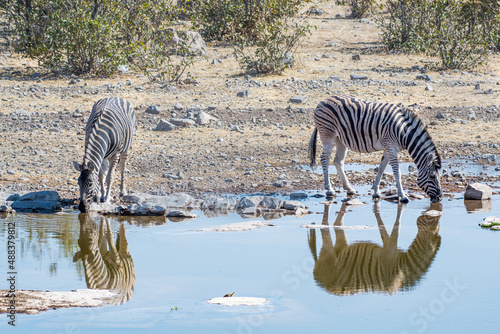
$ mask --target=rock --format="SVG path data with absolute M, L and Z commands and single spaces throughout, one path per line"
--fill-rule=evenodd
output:
M 366 204 L 362 202 L 359 199 L 355 198 L 351 198 L 344 201 L 345 206 L 346 205 L 353 206 L 358 206 Z
M 216 297 L 218 298 L 213 298 L 207 301 L 207 303 L 220 305 L 227 306 L 260 306 L 265 304 L 269 302 L 269 300 L 265 298 L 249 297 Z
M 484 218 L 482 223 L 479 224 L 479 226 L 484 227 L 489 227 L 496 226 L 500 225 L 500 218 L 498 217 L 493 216 L 489 216 L 485 218 Z
M 219 120 L 215 117 L 205 112 L 200 112 L 196 120 L 196 123 L 200 125 L 206 125 L 210 123 L 212 121 L 214 121 L 215 122 Z
M 166 208 L 188 208 L 194 206 L 195 202 L 194 198 L 188 194 L 184 193 L 175 193 L 170 195 L 164 196 L 158 196 L 150 195 L 146 199 L 147 202 L 160 205 Z
M 287 200 L 283 202 L 282 208 L 286 210 L 291 210 L 295 212 L 299 208 L 306 208 L 305 204 L 302 203 L 297 201 L 289 200 Z
M 105 202 L 101 203 L 94 202 L 90 204 L 89 211 L 91 212 L 95 212 L 106 215 L 110 214 L 114 215 L 118 215 L 123 208 L 115 204 L 113 204 L 109 202 Z
M 490 199 L 492 196 L 492 188 L 486 185 L 478 183 L 474 183 L 468 185 L 464 195 L 464 200 L 481 200 Z
M 222 63 L 222 61 L 218 58 L 216 58 L 212 60 L 211 64 L 214 65 L 218 65 Z
M 257 207 L 262 201 L 264 197 L 262 196 L 252 196 L 248 197 L 242 197 L 236 206 L 236 209 L 244 209 L 252 207 Z
M 202 229 L 197 231 L 203 231 L 224 232 L 232 232 L 247 231 L 266 226 L 275 226 L 273 222 L 267 222 L 252 220 L 242 222 L 216 226 Z
M 351 81 L 352 80 L 365 80 L 369 78 L 365 75 L 355 74 L 350 74 Z
M 62 205 L 60 201 L 60 197 L 57 192 L 53 191 L 42 191 L 38 192 L 32 192 L 21 196 L 10 205 L 13 209 L 17 211 L 32 212 L 54 212 L 62 210 Z
M 427 82 L 432 80 L 431 76 L 427 75 L 428 74 L 425 74 L 421 75 L 417 75 L 416 78 L 418 80 L 423 80 Z
M 160 113 L 161 110 L 162 109 L 154 105 L 149 106 L 146 110 L 145 113 L 156 115 Z
M 353 54 L 351 59 L 355 61 L 361 60 L 360 59 L 360 55 L 358 54 Z
M 14 213 L 15 211 L 10 205 L 9 203 L 0 203 L 0 213 Z
M 237 96 L 242 98 L 247 97 L 251 94 L 250 93 L 248 90 L 243 90 L 245 91 L 241 91 L 237 93 Z
M 206 55 L 207 51 L 206 45 L 200 33 L 192 31 L 183 31 L 170 28 L 158 31 L 160 38 L 164 40 L 166 46 L 170 46 L 176 50 L 176 52 L 181 53 L 185 50 L 189 51 L 192 55 Z
M 166 216 L 166 217 L 173 218 L 179 218 L 194 219 L 199 217 L 199 215 L 192 213 L 180 210 L 173 210 L 175 211 L 170 211 Z
M 165 207 L 155 204 L 144 202 L 142 203 L 133 203 L 125 207 L 119 207 L 117 211 L 122 215 L 145 216 L 164 216 L 166 212 Z
M 209 196 L 205 198 L 201 204 L 201 209 L 204 210 L 230 210 L 234 208 L 236 206 L 237 202 L 236 198 L 232 197 L 228 198 L 223 198 L 216 195 L 209 195 Z
M 280 199 L 275 197 L 269 196 L 265 196 L 259 204 L 259 206 L 263 207 L 264 208 L 274 210 L 280 210 L 283 204 L 283 200 Z
M 176 126 L 183 127 L 189 127 L 194 126 L 196 122 L 192 119 L 186 118 L 182 119 L 178 119 L 172 118 L 169 122 L 174 125 Z
M 161 119 L 159 123 L 157 125 L 155 129 L 155 131 L 169 131 L 173 130 L 177 128 L 175 125 L 164 119 Z
M 300 104 L 304 103 L 307 98 L 307 97 L 302 95 L 298 95 L 290 98 L 289 101 L 291 103 L 295 103 Z
M 304 199 L 308 197 L 309 196 L 305 193 L 301 192 L 295 192 L 290 194 L 290 199 L 294 200 L 295 199 Z
M 287 188 L 292 186 L 292 182 L 288 180 L 277 180 L 273 185 L 278 188 Z
M 304 208 L 297 208 L 295 212 L 295 215 L 299 218 L 300 218 L 304 217 L 310 213 L 311 213 L 311 212 Z
M 185 106 L 180 103 L 176 103 L 173 108 L 175 109 L 173 110 L 181 111 L 185 109 Z

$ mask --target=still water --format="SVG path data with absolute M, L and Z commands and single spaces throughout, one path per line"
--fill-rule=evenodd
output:
M 458 199 L 431 206 L 427 198 L 402 205 L 384 201 L 374 204 L 368 196 L 358 198 L 369 204 L 346 208 L 341 202 L 324 205 L 323 199 L 311 198 L 304 200 L 313 213 L 302 218 L 291 216 L 272 219 L 274 225 L 243 232 L 210 232 L 198 230 L 213 226 L 245 221 L 236 213 L 210 218 L 199 212 L 200 218 L 182 222 L 172 222 L 163 218 L 127 219 L 91 217 L 71 212 L 60 215 L 17 214 L 0 220 L 0 244 L 7 244 L 7 222 L 16 221 L 18 289 L 65 291 L 77 289 L 113 287 L 119 295 L 107 307 L 59 309 L 33 315 L 18 314 L 15 328 L 9 327 L 4 313 L 0 322 L 1 333 L 134 333 L 138 332 L 179 333 L 380 333 L 495 333 L 499 331 L 498 308 L 500 298 L 499 277 L 500 233 L 480 228 L 478 224 L 488 215 L 500 216 L 498 205 L 500 196 L 496 195 L 490 203 L 473 207 Z M 206 300 L 233 292 L 238 296 L 269 298 L 267 305 L 256 307 L 245 306 L 231 307 L 207 304 Z M 7 277 L 7 258 L 4 247 L 0 254 L 0 270 L 2 277 Z M 305 228 L 301 225 L 328 225 L 328 228 Z M 431 215 L 440 210 L 442 216 Z

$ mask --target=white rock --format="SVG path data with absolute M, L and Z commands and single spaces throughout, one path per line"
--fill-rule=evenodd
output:
M 261 227 L 266 226 L 275 226 L 273 222 L 269 221 L 264 222 L 260 221 L 250 220 L 252 221 L 246 221 L 242 222 L 216 226 L 195 231 L 204 231 L 225 232 L 248 231 Z
M 228 306 L 258 306 L 263 305 L 269 302 L 268 298 L 248 297 L 216 297 L 218 298 L 213 298 L 207 301 L 207 303 Z

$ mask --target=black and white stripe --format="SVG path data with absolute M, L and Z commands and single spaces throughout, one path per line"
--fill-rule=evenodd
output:
M 78 182 L 80 189 L 80 211 L 87 212 L 91 203 L 97 200 L 98 189 L 101 188 L 101 201 L 108 201 L 113 180 L 113 174 L 115 166 L 118 162 L 121 173 L 120 196 L 125 193 L 124 176 L 124 171 L 129 149 L 132 142 L 135 130 L 135 113 L 130 103 L 122 98 L 112 97 L 102 99 L 95 103 L 85 129 L 85 153 L 82 164 L 74 163 L 75 168 L 81 172 Z M 104 193 L 104 175 L 106 176 L 107 189 Z
M 374 192 L 373 197 L 380 197 L 379 183 L 386 166 L 390 163 L 397 183 L 398 193 L 401 202 L 409 202 L 402 188 L 398 160 L 398 152 L 404 149 L 408 151 L 418 168 L 418 176 L 417 183 L 430 197 L 432 202 L 440 201 L 442 197 L 440 182 L 441 159 L 436 147 L 421 120 L 412 111 L 403 109 L 393 104 L 362 101 L 351 97 L 343 96 L 335 96 L 322 101 L 316 108 L 314 116 L 316 126 L 309 143 L 309 154 L 312 168 L 315 168 L 317 132 L 319 132 L 323 147 L 321 162 L 323 168 L 325 188 L 329 197 L 334 195 L 329 178 L 328 169 L 333 148 L 336 147 L 334 163 L 344 188 L 349 195 L 355 194 L 355 190 L 351 186 L 344 172 L 344 161 L 348 150 L 363 153 L 368 153 L 382 150 L 384 152 L 377 175 L 372 188 Z
M 317 247 L 316 228 L 309 231 L 308 241 L 315 265 L 313 271 L 314 278 L 319 285 L 329 292 L 336 295 L 348 295 L 366 292 L 375 292 L 394 293 L 398 291 L 406 291 L 414 288 L 429 269 L 440 247 L 441 241 L 439 234 L 440 216 L 423 214 L 417 220 L 418 232 L 410 246 L 406 251 L 398 248 L 398 239 L 404 204 L 399 203 L 396 220 L 389 235 L 380 216 L 379 202 L 375 202 L 373 211 L 378 225 L 382 242 L 382 246 L 374 242 L 356 242 L 349 244 L 343 224 L 344 218 L 347 213 L 347 205 L 343 204 L 333 224 L 335 239 L 334 241 L 329 228 L 322 228 L 320 233 L 322 242 L 321 248 L 318 255 Z M 328 217 L 331 205 L 326 204 L 322 225 L 329 225 Z
M 131 297 L 133 293 L 135 285 L 135 269 L 132 257 L 129 252 L 128 242 L 127 242 L 124 223 L 121 224 L 115 246 L 108 217 L 101 217 L 99 229 L 88 214 L 79 214 L 80 226 L 80 236 L 78 242 L 81 250 L 75 254 L 73 261 L 82 260 L 84 268 L 86 281 L 88 289 L 108 289 L 114 291 L 116 294 L 109 302 L 114 305 L 119 305 L 128 301 Z

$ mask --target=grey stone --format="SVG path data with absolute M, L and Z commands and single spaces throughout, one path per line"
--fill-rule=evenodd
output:
M 55 202 L 59 202 L 60 198 L 59 194 L 55 191 L 40 191 L 38 192 L 31 192 L 24 195 L 19 198 L 19 201 L 42 201 Z
M 464 200 L 481 200 L 490 199 L 492 196 L 492 188 L 486 185 L 478 183 L 474 183 L 468 185 L 464 195 Z
M 162 119 L 161 119 L 159 123 L 157 125 L 155 129 L 155 131 L 170 131 L 176 129 L 177 127 L 173 124 L 166 120 Z
M 422 75 L 417 75 L 416 78 L 417 80 L 432 81 L 432 80 L 431 76 L 427 75 L 428 74 L 424 74 Z
M 216 58 L 212 60 L 211 64 L 214 65 L 218 65 L 222 63 L 222 61 L 218 58 Z
M 209 195 L 208 197 L 204 198 L 203 202 L 201 204 L 201 209 L 204 210 L 230 210 L 234 208 L 236 206 L 237 202 L 236 198 L 232 197 L 227 198 L 223 198 L 219 196 L 215 195 Z
M 250 197 L 245 197 L 241 198 L 237 205 L 236 204 L 236 209 L 244 209 L 252 207 L 256 207 L 260 204 L 264 197 L 262 196 L 248 196 Z
M 15 211 L 10 205 L 9 203 L 1 203 L 0 201 L 0 213 L 14 213 Z
M 160 113 L 161 110 L 162 109 L 154 105 L 152 105 L 150 106 L 146 109 L 145 113 L 152 114 L 156 115 Z
M 176 103 L 173 108 L 175 109 L 173 110 L 181 111 L 185 109 L 185 106 L 180 103 Z
M 269 196 L 265 196 L 262 200 L 259 205 L 264 208 L 275 210 L 277 210 L 281 208 L 283 204 L 283 200 L 280 199 L 275 197 Z
M 248 97 L 250 94 L 249 90 L 244 90 L 237 93 L 238 98 L 239 97 Z
M 305 193 L 301 192 L 295 192 L 290 194 L 290 199 L 304 199 L 308 197 L 309 196 Z
M 163 206 L 151 203 L 144 202 L 142 203 L 133 203 L 129 205 L 125 208 L 121 207 L 120 210 L 120 214 L 125 215 L 148 216 L 161 216 L 165 215 L 166 210 Z
M 185 118 L 181 119 L 171 118 L 169 122 L 174 125 L 181 127 L 190 127 L 195 125 L 195 121 L 191 119 Z
M 200 112 L 196 120 L 196 123 L 200 125 L 206 125 L 210 123 L 212 121 L 216 122 L 218 119 L 215 117 L 205 112 Z
M 183 31 L 170 28 L 161 30 L 157 33 L 164 39 L 165 45 L 174 48 L 178 52 L 182 54 L 184 50 L 188 50 L 191 54 L 196 55 L 206 55 L 207 51 L 206 45 L 200 33 L 192 31 Z
M 285 200 L 283 203 L 282 208 L 286 210 L 291 210 L 295 212 L 299 208 L 306 208 L 305 204 L 298 201 L 290 200 Z
M 304 103 L 307 98 L 308 97 L 301 95 L 297 95 L 299 96 L 294 96 L 290 98 L 289 102 L 294 103 L 295 103 L 299 104 Z
M 33 200 L 22 201 L 18 200 L 19 201 L 12 202 L 11 207 L 17 211 L 26 212 L 56 212 L 62 210 L 62 206 L 60 202 L 49 201 Z
M 351 81 L 352 80 L 365 80 L 369 78 L 365 75 L 357 74 L 350 74 Z
M 359 59 L 360 61 L 360 55 L 359 54 L 356 54 L 352 55 L 352 60 L 358 61 Z
M 166 217 L 173 218 L 181 218 L 194 219 L 200 217 L 196 214 L 180 210 L 175 210 L 167 213 Z

